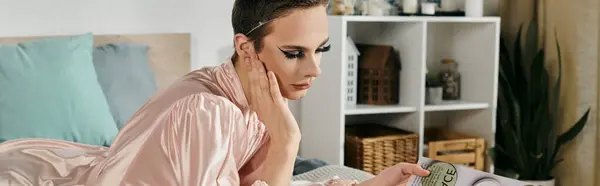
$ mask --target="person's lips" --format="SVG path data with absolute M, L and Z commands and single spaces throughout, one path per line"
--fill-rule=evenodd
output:
M 311 87 L 311 83 L 300 83 L 298 84 L 292 84 L 292 85 L 295 89 L 299 91 L 304 90 L 305 90 Z

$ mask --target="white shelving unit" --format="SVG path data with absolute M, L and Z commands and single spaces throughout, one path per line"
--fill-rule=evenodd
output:
M 429 127 L 445 127 L 455 131 L 486 138 L 488 148 L 494 145 L 495 116 L 497 92 L 498 62 L 500 27 L 500 19 L 496 17 L 482 17 L 478 18 L 456 17 L 350 16 L 329 16 L 329 28 L 331 51 L 323 55 L 321 65 L 322 74 L 314 83 L 307 96 L 301 100 L 300 125 L 303 136 L 299 155 L 306 158 L 318 158 L 331 164 L 344 165 L 344 137 L 346 125 L 369 123 L 376 123 L 409 131 L 419 134 L 419 154 L 423 154 L 423 137 Z M 348 35 L 357 43 L 392 45 L 400 54 L 402 69 L 400 73 L 400 105 L 379 106 L 369 105 L 346 105 L 346 47 L 345 42 Z M 443 57 L 449 57 L 457 60 L 462 78 L 462 95 L 460 101 L 448 101 L 438 105 L 425 105 L 425 77 L 426 67 L 432 71 L 437 70 Z M 488 170 L 493 169 L 488 165 Z
M 357 105 L 346 105 L 345 112 L 346 115 L 356 115 L 373 114 L 394 113 L 406 113 L 415 112 L 417 111 L 416 107 L 404 106 L 399 105 L 381 106 L 371 105 L 359 104 Z
M 447 101 L 443 103 L 435 105 L 425 105 L 424 110 L 424 111 L 428 112 L 433 111 L 450 111 L 467 110 L 480 109 L 484 109 L 488 108 L 490 104 L 489 103 L 481 102 L 474 102 L 454 101 Z

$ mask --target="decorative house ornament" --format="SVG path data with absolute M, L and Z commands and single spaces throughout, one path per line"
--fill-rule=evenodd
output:
M 346 45 L 347 63 L 347 77 L 346 105 L 356 105 L 357 101 L 358 92 L 357 91 L 358 83 L 357 85 L 358 75 L 358 58 L 360 55 L 359 51 L 351 37 L 347 37 Z
M 358 82 L 358 103 L 363 104 L 382 105 L 399 104 L 399 79 L 401 67 L 401 63 L 399 55 L 392 46 L 385 45 L 356 44 L 360 52 Z

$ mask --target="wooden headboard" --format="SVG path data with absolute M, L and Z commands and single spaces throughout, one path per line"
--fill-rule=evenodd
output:
M 178 78 L 190 71 L 191 67 L 191 56 L 190 58 L 191 45 L 190 34 L 183 34 L 177 33 L 175 34 L 150 34 L 128 35 L 94 35 L 95 45 L 100 45 L 108 43 L 127 42 L 142 44 L 149 46 L 149 57 L 150 65 L 154 72 L 156 79 L 159 88 L 163 88 L 168 86 Z M 52 37 L 54 36 L 41 36 L 39 37 L 0 37 L 0 43 L 16 43 L 33 40 Z

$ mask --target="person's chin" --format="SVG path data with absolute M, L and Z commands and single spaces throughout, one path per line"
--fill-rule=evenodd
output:
M 307 90 L 303 90 L 299 91 L 296 91 L 288 92 L 285 97 L 287 98 L 285 99 L 292 100 L 296 100 L 301 98 L 305 96 L 307 92 Z

